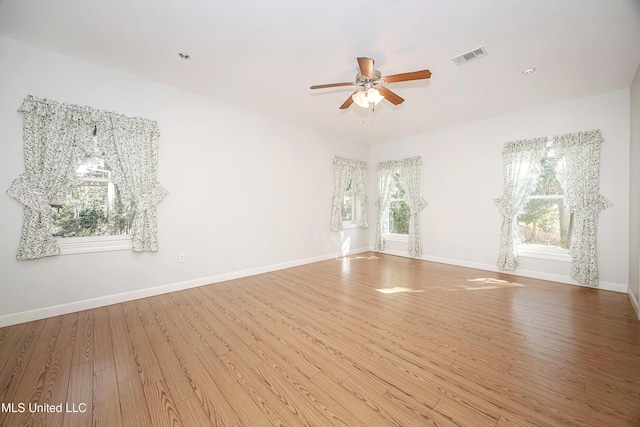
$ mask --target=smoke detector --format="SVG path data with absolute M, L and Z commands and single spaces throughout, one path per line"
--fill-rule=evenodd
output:
M 471 61 L 485 56 L 488 54 L 485 48 L 481 46 L 468 52 L 459 55 L 451 58 L 453 62 L 457 65 L 461 65 Z

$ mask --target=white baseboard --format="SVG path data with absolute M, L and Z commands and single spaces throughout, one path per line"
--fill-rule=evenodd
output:
M 231 280 L 313 263 L 341 257 L 371 251 L 369 247 L 350 251 L 346 254 L 336 253 L 301 259 L 234 272 L 200 278 L 122 293 L 105 296 L 53 306 L 4 315 L 0 316 L 0 327 L 12 325 L 46 318 L 105 306 L 182 290 Z
M 500 270 L 494 265 L 447 258 L 428 256 L 424 256 L 417 259 L 453 265 L 488 271 L 539 279 L 552 281 L 567 284 L 585 287 L 590 287 L 576 281 L 568 276 L 547 273 L 535 271 L 517 269 L 513 271 L 506 271 Z M 628 285 L 611 282 L 606 282 L 600 281 L 598 289 L 612 291 L 622 293 L 628 293 Z M 398 256 L 409 257 L 406 252 L 389 250 L 379 251 L 380 252 Z
M 628 289 L 628 295 L 636 313 L 639 320 L 640 320 L 640 307 L 639 302 L 633 292 L 632 293 L 630 289 Z

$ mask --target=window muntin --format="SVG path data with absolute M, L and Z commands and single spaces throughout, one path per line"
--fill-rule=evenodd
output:
M 565 190 L 558 178 L 557 171 L 559 164 L 564 160 L 555 158 L 553 148 L 549 147 L 546 155 L 541 161 L 541 171 L 535 191 L 530 195 L 522 213 L 517 217 L 518 229 L 521 241 L 520 246 L 525 249 L 565 251 L 569 249 L 571 242 L 571 236 L 573 221 L 573 215 L 565 201 Z

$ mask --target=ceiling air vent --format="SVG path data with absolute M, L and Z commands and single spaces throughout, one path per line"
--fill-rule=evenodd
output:
M 461 65 L 473 60 L 487 55 L 487 51 L 484 47 L 480 47 L 470 51 L 457 56 L 452 58 L 452 61 L 457 65 Z

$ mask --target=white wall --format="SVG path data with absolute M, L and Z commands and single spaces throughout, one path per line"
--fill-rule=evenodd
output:
M 614 92 L 500 117 L 493 118 L 400 139 L 385 144 L 371 145 L 371 168 L 380 161 L 421 155 L 423 160 L 422 179 L 422 193 L 428 204 L 421 214 L 423 258 L 494 270 L 498 254 L 501 217 L 493 201 L 503 192 L 502 150 L 504 142 L 595 129 L 600 129 L 605 140 L 602 145 L 600 187 L 602 194 L 613 202 L 614 206 L 602 212 L 599 223 L 598 252 L 601 286 L 626 291 L 628 281 L 629 203 L 629 90 Z M 570 263 L 521 257 L 517 273 L 573 283 L 569 277 Z M 406 244 L 388 241 L 386 249 L 391 252 L 406 253 Z M 375 192 L 375 181 L 371 179 L 371 192 Z
M 225 277 L 329 257 L 341 249 L 342 238 L 349 239 L 351 250 L 369 249 L 369 232 L 356 229 L 347 230 L 343 236 L 328 231 L 332 182 L 332 160 L 335 155 L 368 161 L 369 149 L 367 144 L 347 140 L 160 84 L 67 57 L 0 37 L 0 186 L 5 190 L 24 169 L 22 149 L 22 115 L 16 111 L 27 94 L 158 120 L 160 130 L 158 179 L 170 192 L 158 206 L 160 250 L 156 253 L 135 253 L 123 251 L 61 256 L 31 261 L 16 261 L 15 256 L 21 231 L 22 205 L 3 191 L 0 197 L 0 290 L 0 325 L 144 294 L 154 288 L 166 285 L 187 286 Z M 178 264 L 178 253 L 186 253 L 186 263 Z
M 631 112 L 630 141 L 630 191 L 629 195 L 630 203 L 630 209 L 629 213 L 630 227 L 629 272 L 629 295 L 633 303 L 639 318 L 640 318 L 640 67 L 639 65 L 630 90 L 630 108 Z

